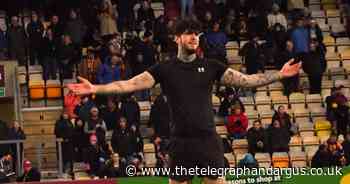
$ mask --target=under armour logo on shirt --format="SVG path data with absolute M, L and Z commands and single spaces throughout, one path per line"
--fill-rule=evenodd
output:
M 198 70 L 198 72 L 203 73 L 201 72 L 205 72 L 205 71 L 204 67 L 199 67 Z

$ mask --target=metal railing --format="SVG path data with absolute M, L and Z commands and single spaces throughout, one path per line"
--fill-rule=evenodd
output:
M 63 173 L 63 164 L 62 159 L 63 161 L 62 154 L 62 145 L 63 139 L 59 138 L 56 139 L 48 140 L 40 140 L 33 142 L 34 141 L 18 140 L 0 140 L 0 145 L 11 145 L 15 144 L 16 146 L 16 171 L 16 175 L 19 176 L 23 174 L 22 167 L 23 155 L 22 155 L 24 152 L 24 149 L 22 153 L 21 146 L 22 145 L 29 142 L 37 144 L 37 148 L 36 146 L 37 151 L 36 152 L 38 168 L 40 171 L 41 167 L 41 163 L 42 153 L 43 147 L 42 149 L 41 143 L 47 142 L 54 141 L 57 143 L 58 149 L 57 147 L 58 155 L 58 173 L 60 177 Z

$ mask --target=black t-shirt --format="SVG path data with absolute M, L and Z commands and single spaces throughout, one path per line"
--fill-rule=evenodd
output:
M 215 81 L 219 81 L 227 68 L 226 66 L 214 60 L 202 59 L 197 58 L 195 61 L 188 63 L 184 63 L 178 59 L 174 59 L 166 63 L 158 64 L 153 66 L 147 70 L 153 77 L 156 83 L 160 83 L 162 90 L 167 97 L 170 105 L 171 135 L 177 137 L 179 136 L 184 137 L 202 137 L 215 134 L 215 130 L 214 117 L 212 107 L 212 87 Z

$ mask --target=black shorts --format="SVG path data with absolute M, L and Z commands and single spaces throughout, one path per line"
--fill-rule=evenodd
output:
M 180 168 L 186 168 L 188 172 L 190 168 L 216 168 L 216 169 L 224 167 L 224 155 L 223 144 L 222 140 L 220 136 L 216 134 L 208 137 L 192 138 L 187 138 L 175 137 L 171 138 L 170 143 L 169 149 L 170 163 L 170 167 L 171 173 L 169 177 L 174 180 L 181 182 L 189 180 L 193 178 L 193 174 L 182 172 L 181 174 Z M 204 176 L 213 179 L 219 178 L 219 175 L 204 174 L 199 176 Z M 177 167 L 178 172 L 175 171 Z

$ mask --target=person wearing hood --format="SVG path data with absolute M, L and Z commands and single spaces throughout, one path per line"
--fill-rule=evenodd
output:
M 88 143 L 88 136 L 84 131 L 85 122 L 78 118 L 76 118 L 75 121 L 75 123 L 73 131 L 73 138 L 74 156 L 74 161 L 77 162 L 82 162 L 82 158 L 81 155 L 83 154 L 83 150 L 87 147 Z
M 302 67 L 305 73 L 307 74 L 310 86 L 310 94 L 320 94 L 321 92 L 322 80 L 322 76 L 325 71 L 326 71 L 327 63 L 325 56 L 326 52 L 325 49 L 326 49 L 324 45 L 315 40 L 310 43 L 310 52 L 306 55 L 304 60 L 302 64 Z
M 81 45 L 81 43 L 85 35 L 86 31 L 86 27 L 82 20 L 78 17 L 77 12 L 73 10 L 71 10 L 70 13 L 70 18 L 66 24 L 65 29 L 65 33 L 69 35 L 71 37 L 73 44 L 77 45 Z
M 114 55 L 114 56 L 109 57 L 105 63 L 101 65 L 97 73 L 97 82 L 100 84 L 106 84 L 111 82 L 120 80 L 120 75 L 121 73 L 120 68 L 121 58 L 118 56 Z
M 56 136 L 56 138 L 63 138 L 62 147 L 63 167 L 63 171 L 68 174 L 71 170 L 72 172 L 73 162 L 73 138 L 74 126 L 70 119 L 69 118 L 68 114 L 64 112 L 59 120 L 56 122 L 54 132 Z
M 205 52 L 204 53 L 207 59 L 208 58 L 217 59 L 217 60 L 225 62 L 226 60 L 227 53 L 226 49 L 226 45 L 228 41 L 228 39 L 225 32 L 221 31 L 220 28 L 220 22 L 215 20 L 211 26 L 211 30 L 207 33 L 204 35 L 207 43 L 207 48 Z

